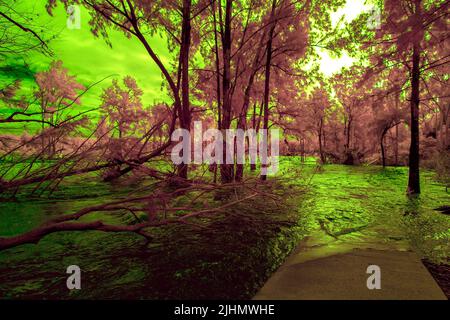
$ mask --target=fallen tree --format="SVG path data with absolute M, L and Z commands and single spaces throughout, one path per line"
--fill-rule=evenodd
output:
M 256 197 L 261 197 L 268 201 L 273 201 L 277 205 L 293 191 L 275 191 L 278 185 L 275 180 L 261 185 L 257 179 L 248 179 L 239 183 L 232 183 L 223 185 L 201 182 L 187 184 L 170 192 L 165 192 L 164 188 L 170 188 L 167 181 L 156 182 L 154 191 L 149 195 L 133 197 L 84 208 L 74 213 L 60 216 L 50 220 L 28 232 L 10 237 L 0 237 L 0 251 L 25 244 L 36 244 L 47 235 L 58 232 L 67 231 L 77 231 L 128 232 L 134 233 L 145 238 L 147 243 L 152 240 L 151 234 L 145 229 L 171 224 L 188 224 L 203 228 L 202 222 L 196 223 L 195 218 L 207 216 L 226 212 L 227 209 Z M 93 212 L 100 213 L 130 215 L 134 221 L 130 224 L 108 224 L 100 219 L 93 221 L 79 221 Z M 218 192 L 226 195 L 219 201 L 214 201 L 219 205 L 208 207 L 210 202 L 205 199 L 211 200 Z M 180 197 L 185 197 L 190 200 L 186 205 L 178 206 L 176 200 Z M 174 179 L 182 179 L 175 176 Z

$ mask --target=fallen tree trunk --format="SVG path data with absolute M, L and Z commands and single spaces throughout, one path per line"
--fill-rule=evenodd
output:
M 272 198 L 275 196 L 264 191 L 255 189 L 255 182 L 251 182 L 234 183 L 223 186 L 211 184 L 192 184 L 186 187 L 180 188 L 170 193 L 161 193 L 155 192 L 148 196 L 134 197 L 89 207 L 84 208 L 72 214 L 63 215 L 50 220 L 38 227 L 22 234 L 10 237 L 0 237 L 0 250 L 4 250 L 25 244 L 37 244 L 41 239 L 50 234 L 65 231 L 84 231 L 121 232 L 132 232 L 144 237 L 148 243 L 152 237 L 143 230 L 146 228 L 178 223 L 185 224 L 193 224 L 186 220 L 196 217 L 208 215 L 220 212 L 239 203 L 246 201 L 259 195 Z M 233 201 L 228 202 L 217 207 L 200 209 L 196 211 L 190 210 L 197 202 L 200 203 L 200 198 L 210 192 L 232 189 L 237 187 L 249 189 L 250 193 Z M 130 212 L 136 220 L 136 224 L 126 225 L 115 225 L 107 224 L 100 220 L 85 222 L 77 221 L 81 218 L 93 212 L 112 212 L 121 210 Z M 180 195 L 184 195 L 190 191 L 200 192 L 199 196 L 196 192 L 190 204 L 184 207 L 170 207 L 166 200 Z M 139 219 L 134 212 L 144 212 L 147 216 L 146 220 Z M 167 218 L 167 212 L 176 212 L 176 214 Z M 148 208 L 149 203 L 156 205 L 156 207 Z M 178 214 L 181 211 L 185 211 L 183 215 Z M 158 212 L 164 215 L 157 217 Z

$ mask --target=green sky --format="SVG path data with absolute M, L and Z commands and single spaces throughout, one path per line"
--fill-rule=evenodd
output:
M 94 37 L 90 30 L 88 12 L 81 7 L 81 29 L 67 29 L 67 14 L 63 6 L 59 5 L 52 17 L 48 15 L 45 9 L 46 0 L 30 0 L 22 4 L 34 7 L 34 11 L 39 14 L 39 22 L 57 33 L 57 39 L 51 41 L 50 47 L 54 53 L 54 57 L 46 57 L 39 53 L 34 53 L 24 59 L 32 71 L 46 70 L 51 60 L 62 60 L 66 68 L 82 83 L 86 86 L 111 75 L 120 76 L 130 75 L 136 78 L 138 83 L 145 93 L 144 100 L 149 104 L 163 99 L 164 95 L 161 91 L 161 73 L 155 64 L 151 61 L 142 45 L 136 39 L 128 39 L 120 31 L 110 31 L 110 38 L 113 48 L 109 47 L 103 39 Z M 97 106 L 102 88 L 110 84 L 112 80 L 108 79 L 98 85 L 82 98 L 83 108 L 91 108 Z M 166 57 L 170 56 L 164 39 L 154 38 L 152 45 L 164 62 Z M 2 72 L 1 79 L 14 77 L 14 73 Z M 24 63 L 11 58 L 6 63 L 10 65 Z
M 81 13 L 81 29 L 67 29 L 67 14 L 61 4 L 54 12 L 54 16 L 50 18 L 45 9 L 46 0 L 22 0 L 22 5 L 40 14 L 38 23 L 44 25 L 58 34 L 57 39 L 53 40 L 50 45 L 54 53 L 53 57 L 45 57 L 41 54 L 35 53 L 25 58 L 25 62 L 29 65 L 32 72 L 48 69 L 50 60 L 62 60 L 72 75 L 76 76 L 78 80 L 86 86 L 111 75 L 120 76 L 130 75 L 136 78 L 139 85 L 144 90 L 144 102 L 148 104 L 164 100 L 165 94 L 161 90 L 161 73 L 153 61 L 149 58 L 142 45 L 135 39 L 128 39 L 120 31 L 110 31 L 110 38 L 113 48 L 109 47 L 103 39 L 95 38 L 90 31 L 88 12 L 83 7 Z M 320 51 L 321 60 L 321 70 L 325 75 L 329 75 L 340 70 L 342 66 L 349 66 L 353 61 L 345 54 L 339 59 L 333 59 L 324 51 Z M 346 6 L 332 15 L 333 21 L 337 21 L 344 14 L 348 22 L 368 7 L 364 5 L 364 0 L 348 0 Z M 82 100 L 83 108 L 89 109 L 98 106 L 99 98 L 102 88 L 110 84 L 110 78 L 85 95 Z M 152 45 L 163 61 L 167 61 L 170 53 L 167 48 L 165 39 L 154 37 Z M 8 81 L 14 78 L 16 74 L 4 69 L 0 76 L 0 81 Z M 10 65 L 21 65 L 23 61 L 16 61 L 12 58 L 5 62 Z

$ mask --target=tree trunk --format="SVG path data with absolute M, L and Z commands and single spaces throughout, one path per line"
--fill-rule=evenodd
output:
M 258 131 L 256 127 L 256 107 L 257 103 L 255 102 L 253 107 L 253 111 L 252 124 L 254 130 L 255 128 L 256 133 L 258 133 Z M 250 169 L 251 171 L 255 171 L 256 169 L 256 163 L 254 164 L 250 164 Z
M 323 126 L 323 119 L 321 118 L 320 120 L 318 133 L 319 141 L 319 151 L 321 164 L 324 164 L 325 162 L 325 158 L 323 150 L 323 142 L 322 140 L 323 136 L 322 132 Z
M 412 66 L 411 77 L 411 100 L 410 104 L 411 120 L 411 140 L 409 156 L 409 176 L 407 192 L 411 195 L 420 194 L 419 160 L 419 119 L 420 87 L 419 89 L 420 81 L 420 39 L 415 39 L 413 46 Z M 415 4 L 416 14 L 420 18 L 420 0 L 416 0 Z
M 242 181 L 244 169 L 244 164 L 238 163 L 236 163 L 235 181 Z M 246 128 L 246 119 L 247 109 L 240 114 L 238 121 L 237 128 L 240 129 L 245 130 Z M 245 140 L 243 141 L 244 145 L 244 153 L 245 151 L 245 145 L 246 141 Z M 248 138 L 247 136 L 247 140 L 248 142 Z M 236 141 L 237 143 L 237 138 Z M 245 153 L 244 156 L 245 157 Z M 245 162 L 245 158 L 244 159 Z
M 380 140 L 381 155 L 382 161 L 382 165 L 384 169 L 386 165 L 385 154 L 384 141 L 384 137 L 385 135 L 383 134 Z
M 276 23 L 277 22 L 273 21 L 276 5 L 276 0 L 273 0 L 272 4 L 271 19 L 271 24 L 267 46 L 266 55 L 265 76 L 264 99 L 263 107 L 264 111 L 263 122 L 263 130 L 265 130 L 266 137 L 265 138 L 268 142 L 268 135 L 267 128 L 268 130 L 269 111 L 270 89 L 270 79 L 272 56 L 272 48 L 273 36 L 275 29 Z M 263 164 L 268 161 L 267 160 L 268 146 L 267 142 L 266 149 L 262 154 L 261 162 L 261 168 L 267 168 L 267 164 Z M 261 174 L 261 180 L 267 180 L 267 174 Z
M 395 162 L 395 166 L 398 166 L 398 155 L 399 147 L 399 134 L 398 123 L 395 127 L 395 139 L 394 152 Z
M 351 138 L 352 122 L 352 117 L 353 116 L 349 115 L 345 127 L 345 136 L 344 155 L 343 164 L 350 165 L 354 165 L 354 161 L 353 154 L 350 147 Z
M 181 69 L 181 86 L 182 106 L 179 114 L 180 128 L 190 131 L 190 124 L 191 120 L 189 94 L 189 57 L 191 37 L 190 35 L 191 31 L 190 17 L 191 5 L 191 0 L 183 0 L 183 7 L 182 40 L 180 51 Z M 188 169 L 188 163 L 181 163 L 178 167 L 178 176 L 181 178 L 187 179 Z
M 260 60 L 260 53 L 263 45 L 264 35 L 261 35 L 260 41 L 252 66 L 252 71 L 245 89 L 244 95 L 244 99 L 242 109 L 238 120 L 237 129 L 246 129 L 246 118 L 248 110 L 250 103 L 250 96 L 253 85 L 257 72 L 258 65 Z M 235 181 L 241 181 L 243 176 L 243 164 L 236 163 L 236 170 Z
M 232 6 L 233 0 L 227 0 L 226 5 L 224 27 L 224 32 L 222 37 L 223 57 L 223 79 L 222 77 L 223 99 L 222 109 L 223 113 L 221 127 L 224 139 L 223 140 L 223 162 L 220 167 L 221 179 L 221 183 L 230 183 L 233 179 L 234 164 L 226 163 L 226 156 L 228 152 L 228 145 L 232 146 L 228 140 L 227 142 L 227 136 L 225 131 L 230 128 L 231 122 L 231 85 L 230 87 L 231 72 L 231 24 Z
M 306 158 L 305 151 L 305 142 L 304 138 L 301 138 L 300 142 L 301 146 L 301 162 L 304 163 L 305 163 Z
M 351 130 L 352 120 L 351 115 L 348 120 L 347 126 L 346 137 L 346 152 L 347 154 L 350 150 L 350 146 Z
M 220 71 L 219 50 L 218 44 L 217 33 L 217 26 L 216 9 L 215 4 L 216 0 L 211 0 L 211 4 L 213 13 L 214 33 L 215 56 L 216 62 L 215 60 L 216 72 L 216 80 L 217 102 L 217 120 L 218 128 L 221 128 L 221 104 Z
M 449 121 L 449 117 L 450 105 L 448 106 L 442 106 L 444 107 L 440 110 L 441 116 L 441 126 L 439 130 L 439 140 L 440 148 L 443 150 L 447 150 L 449 145 L 448 141 L 449 135 L 448 129 L 449 125 L 448 123 Z

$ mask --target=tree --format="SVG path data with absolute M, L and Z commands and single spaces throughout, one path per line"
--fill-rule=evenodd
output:
M 266 49 L 265 77 L 264 87 L 263 110 L 263 135 L 268 135 L 267 131 L 269 124 L 269 108 L 270 86 L 270 81 L 271 67 L 273 51 L 272 47 L 274 34 L 276 26 L 276 22 L 274 20 L 276 5 L 276 0 L 272 0 L 272 5 L 270 17 L 270 26 Z M 263 169 L 263 173 L 261 175 L 261 179 L 266 180 L 267 176 L 265 172 L 267 164 L 267 152 L 265 149 L 263 152 L 263 156 L 261 160 L 261 165 Z M 267 142 L 267 136 L 262 138 Z
M 123 78 L 124 89 L 121 87 L 116 79 L 114 79 L 111 86 L 105 89 L 102 95 L 102 103 L 101 107 L 105 115 L 109 120 L 110 126 L 114 127 L 117 131 L 118 138 L 120 139 L 127 135 L 135 133 L 140 119 L 147 115 L 143 110 L 141 98 L 143 93 L 141 89 L 138 87 L 135 79 L 129 76 Z
M 105 140 L 105 146 L 106 152 L 103 156 L 108 162 L 117 163 L 117 166 L 106 168 L 104 176 L 105 180 L 109 181 L 121 175 L 121 164 L 126 163 L 128 158 L 139 158 L 149 145 L 156 137 L 159 133 L 159 140 L 162 137 L 163 127 L 166 117 L 171 115 L 167 111 L 166 105 L 159 105 L 153 106 L 147 109 L 143 107 L 142 100 L 142 91 L 138 86 L 135 79 L 130 76 L 123 77 L 123 88 L 115 78 L 112 82 L 112 85 L 103 91 L 101 107 L 103 114 L 97 134 L 99 140 Z
M 55 36 L 50 34 L 49 30 L 46 26 L 38 25 L 33 21 L 36 20 L 37 14 L 32 11 L 18 10 L 21 4 L 20 1 L 14 1 L 14 5 L 9 1 L 0 0 L 0 29 L 2 36 L 0 39 L 0 56 L 3 58 L 10 55 L 16 55 L 23 56 L 33 51 L 37 51 L 47 55 L 53 55 L 48 45 L 49 43 Z
M 382 161 L 382 166 L 385 167 L 386 165 L 385 139 L 386 135 L 389 131 L 391 129 L 398 126 L 401 122 L 401 114 L 395 109 L 389 109 L 385 110 L 377 110 L 376 118 L 373 124 L 375 134 L 378 138 L 380 146 L 381 157 Z M 398 160 L 398 144 L 397 146 L 395 160 L 396 164 Z
M 70 0 L 62 2 L 66 5 L 81 3 L 91 12 L 91 19 L 92 31 L 94 35 L 101 35 L 109 44 L 108 35 L 108 29 L 112 28 L 121 30 L 128 37 L 133 37 L 140 41 L 151 59 L 160 69 L 174 104 L 174 112 L 177 116 L 181 127 L 190 130 L 189 81 L 189 61 L 191 42 L 191 21 L 198 13 L 204 9 L 205 4 L 201 1 L 193 9 L 191 0 L 183 0 L 181 4 L 177 1 L 117 0 L 113 1 L 99 0 Z M 167 65 L 163 62 L 153 48 L 153 43 L 152 35 L 161 30 L 165 31 L 172 46 L 178 49 L 177 68 L 174 75 Z M 187 164 L 181 164 L 179 168 L 178 173 L 181 178 L 187 178 Z M 48 9 L 50 13 L 57 4 L 57 0 L 49 0 Z M 170 18 L 182 15 L 182 23 L 178 24 L 176 18 L 173 22 Z M 132 166 L 122 169 L 122 174 L 132 171 Z M 150 159 L 144 156 L 137 161 L 142 163 Z M 163 148 L 167 148 L 172 142 L 168 140 Z M 175 120 L 169 133 L 171 134 L 175 128 Z
M 431 2 L 419 0 L 404 0 L 400 1 L 386 0 L 383 7 L 383 15 L 380 27 L 375 30 L 367 30 L 364 25 L 368 15 L 363 16 L 354 23 L 348 38 L 353 43 L 361 42 L 365 57 L 370 59 L 372 64 L 366 73 L 366 79 L 382 73 L 388 78 L 390 72 L 403 73 L 404 80 L 408 80 L 408 85 L 401 88 L 402 91 L 409 90 L 410 112 L 410 119 L 409 123 L 410 131 L 409 176 L 407 194 L 416 195 L 420 193 L 419 159 L 420 155 L 419 143 L 420 137 L 420 110 L 419 106 L 422 102 L 423 86 L 427 86 L 425 79 L 429 78 L 434 69 L 440 69 L 446 66 L 450 62 L 448 54 L 445 50 L 443 45 L 448 37 L 448 31 L 446 25 L 450 8 L 450 3 L 446 0 Z M 394 93 L 388 86 L 387 91 Z
M 68 70 L 63 67 L 62 61 L 51 62 L 50 70 L 37 73 L 35 77 L 38 88 L 36 92 L 36 97 L 40 103 L 40 109 L 42 120 L 42 131 L 44 131 L 46 123 L 52 127 L 56 127 L 66 120 L 70 115 L 71 108 L 80 103 L 80 91 L 85 90 L 84 86 L 80 84 L 76 81 L 75 77 L 68 74 Z M 57 153 L 55 136 L 49 135 L 49 146 L 48 155 L 51 157 Z M 44 151 L 46 145 L 45 136 L 42 136 L 42 147 Z

